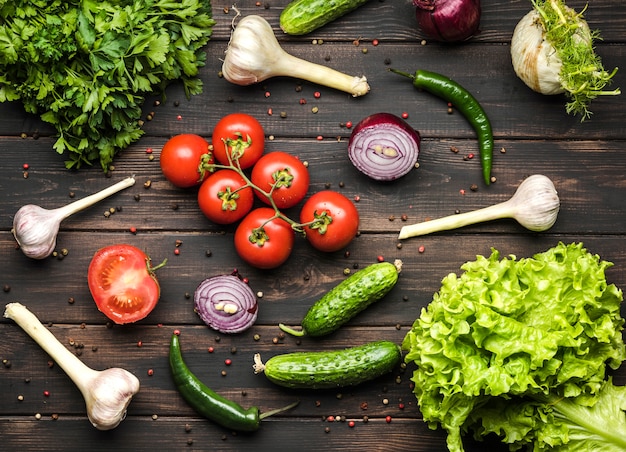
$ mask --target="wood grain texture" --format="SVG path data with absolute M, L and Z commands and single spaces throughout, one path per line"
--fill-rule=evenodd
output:
M 0 367 L 0 450 L 127 451 L 153 450 L 345 450 L 438 452 L 446 449 L 443 431 L 430 429 L 423 421 L 411 388 L 412 365 L 358 387 L 324 391 L 290 391 L 273 385 L 252 370 L 252 356 L 258 352 L 264 357 L 297 350 L 329 350 L 379 339 L 400 342 L 449 272 L 459 273 L 461 264 L 497 249 L 502 255 L 531 256 L 560 242 L 583 242 L 590 251 L 615 264 L 607 272 L 608 281 L 626 288 L 626 197 L 624 96 L 598 99 L 592 104 L 593 118 L 583 123 L 565 113 L 563 96 L 546 97 L 533 93 L 513 74 L 508 47 L 514 25 L 529 9 L 528 1 L 484 0 L 480 34 L 464 44 L 422 43 L 410 0 L 374 0 L 309 36 L 289 37 L 278 31 L 278 16 L 289 0 L 276 0 L 257 6 L 249 0 L 237 4 L 242 14 L 260 14 L 271 22 L 284 49 L 305 59 L 368 78 L 373 90 L 362 99 L 293 79 L 279 77 L 251 87 L 232 86 L 218 75 L 235 13 L 228 3 L 212 3 L 216 25 L 207 50 L 207 64 L 201 71 L 205 92 L 188 100 L 177 83 L 145 100 L 145 136 L 118 156 L 110 179 L 97 167 L 70 172 L 52 148 L 55 131 L 15 103 L 0 104 L 0 277 L 2 305 L 17 300 L 28 306 L 58 338 L 93 368 L 124 367 L 137 375 L 143 388 L 130 405 L 127 418 L 115 431 L 99 432 L 88 423 L 81 394 L 59 367 L 11 321 L 0 319 L 0 359 L 11 363 Z M 312 193 L 329 187 L 359 201 L 360 233 L 344 252 L 320 254 L 299 238 L 287 264 L 273 271 L 260 271 L 241 262 L 233 247 L 234 226 L 217 226 L 203 217 L 197 205 L 196 189 L 176 189 L 161 174 L 157 158 L 167 138 L 179 133 L 197 133 L 210 139 L 214 125 L 222 116 L 238 110 L 257 116 L 268 134 L 267 151 L 286 150 L 309 162 Z M 168 258 L 168 264 L 157 272 L 162 290 L 160 303 L 148 318 L 133 325 L 112 327 L 94 305 L 87 286 L 87 267 L 96 249 L 114 243 L 130 243 L 146 250 L 155 262 Z M 379 256 L 405 263 L 396 288 L 331 336 L 322 339 L 281 337 L 278 322 L 297 326 L 310 305 L 352 271 L 376 261 Z M 372 182 L 351 166 L 346 152 L 350 131 L 344 124 L 380 111 L 408 114 L 408 122 L 422 134 L 420 166 L 404 178 L 389 184 Z M 508 199 L 523 179 L 537 172 L 552 178 L 562 201 L 556 226 L 546 233 L 529 233 L 513 220 L 502 220 L 399 242 L 396 236 L 403 225 L 484 207 Z M 208 386 L 238 403 L 267 410 L 301 400 L 297 408 L 265 421 L 257 433 L 235 435 L 197 416 L 178 394 L 169 375 L 167 356 L 170 334 L 180 329 L 182 350 L 189 366 Z M 69 251 L 64 259 L 29 260 L 17 249 L 11 231 L 14 212 L 31 202 L 50 209 L 90 194 L 133 174 L 138 184 L 62 222 L 57 248 Z M 192 292 L 204 278 L 236 269 L 249 279 L 253 291 L 261 293 L 258 321 L 249 331 L 233 337 L 208 330 L 193 310 Z M 480 167 L 474 131 L 459 113 L 448 114 L 446 103 L 412 87 L 409 81 L 387 71 L 390 67 L 411 71 L 422 68 L 448 74 L 472 92 L 491 117 L 495 138 L 493 174 L 498 180 L 488 188 L 482 184 Z M 626 62 L 626 12 L 611 0 L 591 1 L 585 15 L 591 27 L 600 29 L 604 39 L 596 47 L 607 69 Z M 466 438 L 467 452 L 507 450 L 496 442 L 478 443 Z M 612 85 L 625 89 L 626 74 L 620 69 Z M 616 384 L 626 384 L 626 369 L 613 372 Z M 569 5 L 580 10 L 587 2 L 572 0 Z M 345 418 L 343 422 L 324 421 L 330 415 Z M 105 219 L 104 212 L 112 207 L 117 211 Z M 25 179 L 22 164 L 31 166 Z M 180 240 L 179 255 L 173 253 Z

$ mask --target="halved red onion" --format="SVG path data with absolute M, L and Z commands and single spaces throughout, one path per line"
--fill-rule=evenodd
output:
M 392 181 L 405 175 L 416 165 L 419 154 L 420 134 L 403 119 L 390 113 L 376 113 L 365 118 L 356 125 L 351 134 L 348 147 L 348 155 L 353 165 L 360 171 L 373 179 L 381 181 Z
M 258 301 L 250 287 L 235 273 L 228 275 L 220 275 L 206 279 L 200 283 L 194 294 L 195 311 L 208 326 L 220 332 L 229 334 L 243 332 L 255 323 L 258 312 Z
M 416 7 L 416 18 L 419 25 L 424 34 L 435 40 L 449 42 L 453 42 L 462 41 L 468 39 L 477 33 L 480 25 L 481 9 L 480 0 L 413 0 L 413 3 Z

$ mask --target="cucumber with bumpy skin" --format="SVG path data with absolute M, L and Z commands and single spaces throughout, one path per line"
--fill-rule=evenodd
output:
M 277 355 L 269 359 L 266 363 L 262 362 L 259 353 L 254 356 L 254 367 L 255 373 L 264 372 L 267 378 L 274 383 L 281 386 L 296 389 L 323 389 L 353 386 L 376 378 L 392 371 L 401 362 L 401 352 L 398 345 L 390 341 L 377 341 L 358 346 L 334 351 L 299 352 Z
M 304 35 L 329 23 L 365 4 L 369 0 L 295 0 L 286 6 L 280 16 L 280 27 L 286 33 L 292 35 Z
M 287 333 L 297 336 L 307 336 L 317 337 L 329 334 L 337 329 L 367 307 L 385 296 L 396 284 L 401 267 L 401 261 L 397 260 L 393 263 L 383 262 L 372 264 L 367 267 L 356 272 L 341 282 L 313 304 L 301 322 L 302 331 L 295 330 L 283 324 L 279 324 L 280 329 Z

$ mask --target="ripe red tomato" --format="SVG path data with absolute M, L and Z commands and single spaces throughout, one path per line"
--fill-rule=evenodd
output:
M 329 190 L 317 192 L 307 200 L 303 206 L 300 215 L 300 221 L 303 225 L 316 221 L 311 225 L 305 227 L 306 237 L 313 247 L 319 250 L 327 252 L 334 252 L 346 247 L 357 234 L 359 223 L 359 214 L 354 204 L 342 194 Z
M 214 147 L 214 156 L 217 161 L 224 165 L 230 164 L 229 155 L 234 159 L 237 159 L 241 168 L 245 169 L 250 167 L 256 163 L 264 152 L 265 137 L 263 128 L 257 119 L 250 115 L 243 113 L 233 113 L 222 117 L 214 127 L 212 139 Z
M 200 169 L 203 162 L 203 156 L 206 156 L 205 163 L 214 163 L 209 153 L 209 144 L 205 139 L 198 135 L 192 134 L 182 134 L 173 137 L 166 142 L 161 151 L 160 156 L 160 163 L 161 169 L 165 177 L 174 185 L 181 188 L 186 188 L 196 186 L 200 184 L 204 176 Z
M 288 153 L 276 151 L 266 154 L 257 161 L 252 170 L 251 181 L 255 185 L 268 193 L 275 184 L 275 188 L 272 193 L 272 197 L 276 205 L 280 209 L 286 209 L 294 206 L 304 199 L 308 191 L 310 177 L 307 167 L 296 157 Z M 269 199 L 261 193 L 255 191 L 258 197 L 265 203 L 270 205 Z
M 236 229 L 234 238 L 236 251 L 243 260 L 252 266 L 262 269 L 270 269 L 278 267 L 286 261 L 290 255 L 294 245 L 295 234 L 289 223 L 282 219 L 275 218 L 268 222 L 266 221 L 275 216 L 274 208 L 262 207 L 254 210 L 245 217 Z
M 132 323 L 145 318 L 156 306 L 160 296 L 160 287 L 154 272 L 160 265 L 152 268 L 150 258 L 141 250 L 131 245 L 123 244 L 118 244 L 105 247 L 97 251 L 91 260 L 88 270 L 88 285 L 93 298 L 99 310 L 117 324 L 123 324 Z
M 198 191 L 198 203 L 201 210 L 208 219 L 217 224 L 230 224 L 239 220 L 249 213 L 253 205 L 254 197 L 252 188 L 248 186 L 243 177 L 234 170 L 226 169 L 221 169 L 212 174 L 203 182 Z

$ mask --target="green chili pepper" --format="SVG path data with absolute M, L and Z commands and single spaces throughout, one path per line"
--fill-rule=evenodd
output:
M 227 399 L 217 394 L 200 381 L 189 369 L 183 360 L 178 335 L 174 333 L 171 339 L 169 356 L 170 366 L 176 387 L 185 400 L 200 414 L 218 424 L 229 429 L 242 432 L 256 431 L 259 427 L 260 421 L 267 417 L 292 408 L 296 406 L 298 402 L 283 408 L 263 413 L 256 406 L 245 409 L 235 402 Z
M 416 71 L 414 75 L 393 69 L 389 71 L 413 79 L 413 85 L 417 88 L 425 90 L 451 103 L 460 111 L 473 127 L 478 136 L 480 156 L 484 180 L 487 185 L 490 185 L 491 179 L 492 156 L 494 143 L 492 129 L 490 122 L 484 110 L 477 100 L 473 97 L 471 93 L 456 82 L 447 77 L 437 73 L 421 70 Z

